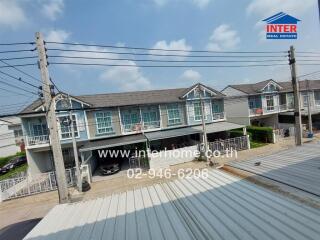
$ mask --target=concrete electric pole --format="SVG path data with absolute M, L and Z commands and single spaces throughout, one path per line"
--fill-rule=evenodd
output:
M 70 108 L 69 115 L 69 119 L 70 123 L 69 127 L 71 128 L 72 140 L 74 154 L 76 171 L 77 179 L 77 183 L 78 191 L 81 192 L 82 192 L 82 181 L 80 168 L 79 163 L 78 151 L 75 136 L 75 130 L 74 132 L 75 127 L 72 115 L 72 102 L 69 95 L 68 96 L 68 100 Z
M 307 97 L 308 101 L 308 125 L 309 133 L 312 134 L 313 132 L 312 120 L 311 105 L 311 99 L 312 99 L 310 95 L 311 95 L 309 87 L 309 80 L 305 80 L 306 82 Z
M 51 87 L 48 69 L 45 46 L 44 45 L 44 41 L 41 33 L 37 32 L 36 35 L 36 45 L 38 53 L 39 66 L 41 74 L 42 84 L 42 88 L 45 104 L 45 108 L 47 112 L 47 122 L 49 130 L 50 141 L 52 149 L 56 175 L 56 178 L 58 187 L 59 201 L 61 203 L 65 203 L 69 201 L 69 196 L 66 178 L 65 169 L 59 135 L 58 134 L 57 120 L 55 112 L 55 104 L 54 99 L 51 94 Z
M 294 113 L 295 123 L 295 141 L 297 146 L 303 145 L 302 144 L 302 131 L 301 116 L 300 101 L 300 97 L 299 86 L 296 75 L 296 65 L 295 54 L 294 52 L 295 50 L 293 46 L 290 46 L 289 55 L 289 64 L 291 69 L 292 83 L 294 94 L 294 105 L 295 109 Z

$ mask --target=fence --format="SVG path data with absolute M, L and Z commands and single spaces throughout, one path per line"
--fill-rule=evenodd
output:
M 208 145 L 209 145 L 209 149 L 213 152 L 215 151 L 219 151 L 222 154 L 226 153 L 226 151 L 237 150 L 237 151 L 249 149 L 250 148 L 249 137 L 247 136 L 242 136 L 240 137 L 233 138 L 222 140 L 218 140 L 213 142 L 209 142 Z
M 57 189 L 57 183 L 56 179 L 55 172 L 50 172 L 46 173 L 42 173 L 34 176 L 28 176 L 15 178 L 11 178 L 6 180 L 0 181 L 0 202 L 6 200 L 15 198 L 22 197 L 45 192 L 52 191 Z M 67 183 L 69 187 L 76 185 L 75 167 L 70 169 L 66 169 L 66 175 Z
M 282 139 L 289 137 L 294 137 L 295 135 L 295 129 L 294 127 L 290 127 L 288 128 L 276 129 L 273 131 L 274 135 L 274 141 L 275 143 L 281 140 Z

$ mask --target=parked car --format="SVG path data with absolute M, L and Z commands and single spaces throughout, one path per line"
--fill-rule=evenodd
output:
M 27 163 L 27 160 L 25 156 L 18 156 L 20 157 L 15 157 L 8 162 L 10 163 L 8 163 L 2 167 L 0 169 L 0 173 L 1 175 L 6 173 L 13 169 L 26 163 Z
M 120 171 L 121 169 L 121 165 L 122 161 L 119 159 L 104 159 L 100 164 L 99 168 L 101 176 L 102 175 L 111 175 L 116 173 Z

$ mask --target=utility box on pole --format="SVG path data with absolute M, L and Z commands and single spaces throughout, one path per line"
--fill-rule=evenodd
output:
M 296 75 L 296 65 L 295 54 L 294 52 L 295 50 L 293 46 L 290 46 L 289 55 L 289 64 L 291 69 L 292 83 L 294 95 L 294 103 L 295 111 L 294 109 L 295 127 L 295 141 L 297 146 L 302 145 L 302 129 L 301 116 L 300 99 L 299 84 Z
M 55 112 L 55 101 L 51 94 L 51 87 L 48 69 L 45 46 L 44 45 L 44 41 L 41 33 L 37 32 L 36 35 L 36 45 L 38 53 L 39 66 L 41 74 L 42 86 L 43 95 L 45 104 L 46 116 L 47 123 L 49 130 L 50 142 L 53 154 L 57 184 L 58 185 L 59 201 L 60 203 L 64 203 L 69 202 L 69 196 L 67 183 L 66 178 L 64 162 L 63 157 L 59 135 L 58 133 L 57 120 Z

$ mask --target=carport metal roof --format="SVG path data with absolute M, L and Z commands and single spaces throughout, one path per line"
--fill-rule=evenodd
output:
M 145 135 L 150 141 L 169 138 L 182 136 L 194 134 L 198 134 L 202 132 L 202 125 L 197 126 L 173 129 L 154 132 L 145 133 Z M 207 133 L 212 133 L 230 130 L 245 127 L 244 125 L 241 125 L 224 121 L 223 122 L 219 122 L 207 124 L 206 123 L 206 127 Z
M 124 145 L 137 143 L 142 142 L 146 142 L 147 140 L 143 134 L 137 134 L 135 135 L 130 135 L 117 137 L 100 140 L 93 141 L 86 144 L 81 148 L 79 150 L 80 152 L 84 152 L 94 150 L 105 148 L 120 146 Z
M 170 239 L 198 240 L 211 239 L 225 240 L 230 239 L 262 240 L 273 239 L 289 240 L 294 239 L 319 239 L 320 229 L 319 209 L 308 207 L 249 182 L 218 170 L 210 170 L 207 178 L 186 178 L 131 190 L 126 192 L 82 202 L 70 204 L 63 204 L 55 206 L 25 238 L 26 240 L 59 239 L 72 239 L 76 240 L 85 239 L 97 240 L 102 239 L 155 239 L 159 240 Z
M 188 135 L 195 134 L 197 134 L 201 132 L 201 130 L 195 129 L 191 127 L 185 127 L 181 128 L 177 128 L 168 130 L 164 130 L 160 131 L 152 132 L 145 133 L 145 135 L 150 141 L 154 140 L 170 138 Z
M 206 124 L 206 129 L 207 133 L 212 133 L 226 131 L 241 128 L 246 127 L 243 125 L 241 125 L 229 122 L 223 121 L 224 122 L 219 122 L 208 124 Z M 199 130 L 202 131 L 202 126 L 195 126 L 197 127 L 192 127 Z

